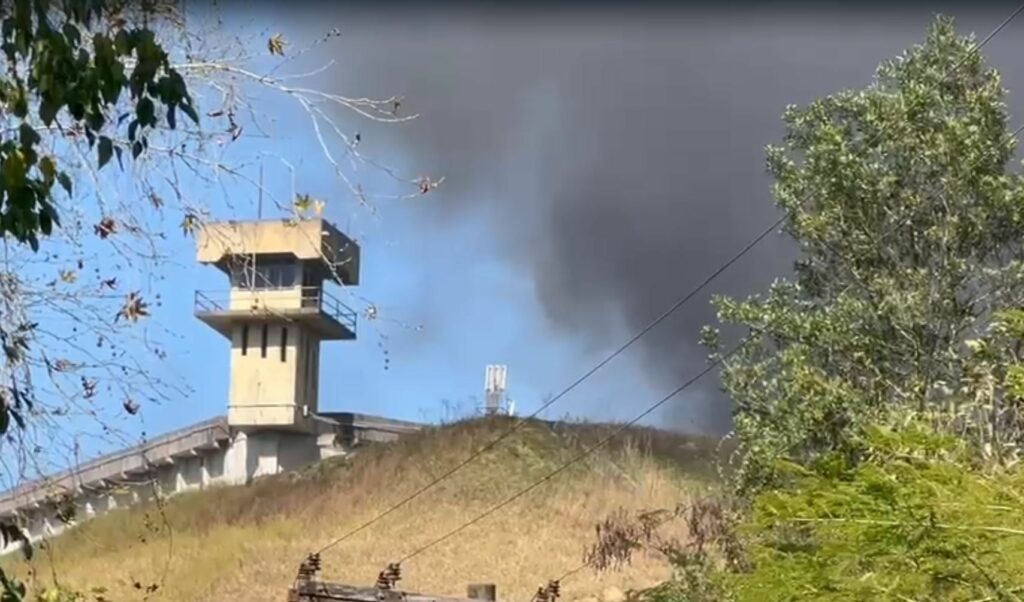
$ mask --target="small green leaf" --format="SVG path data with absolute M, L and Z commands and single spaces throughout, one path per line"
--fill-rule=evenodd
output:
M 136 108 L 136 112 L 139 122 L 144 126 L 151 126 L 155 125 L 155 109 L 153 101 L 150 98 L 146 97 L 139 100 Z
M 188 105 L 192 103 L 188 93 L 186 82 L 179 72 L 175 70 L 171 70 L 168 76 L 170 88 L 176 101 L 188 101 Z
M 59 216 L 55 207 L 47 200 L 44 200 L 40 202 L 41 208 L 41 215 L 45 215 L 52 223 L 52 225 L 59 227 L 61 224 Z
M 138 66 L 129 79 L 129 87 L 132 98 L 137 98 L 141 95 L 144 85 L 144 81 L 138 72 Z
M 7 157 L 2 166 L 5 186 L 9 194 L 15 189 L 21 187 L 24 182 L 26 174 L 26 167 L 23 152 L 16 150 Z
M 23 122 L 19 127 L 20 143 L 21 141 L 22 146 L 27 148 L 35 145 L 41 140 L 40 136 L 32 126 L 26 122 Z
M 53 226 L 60 226 L 60 218 L 55 207 L 47 201 L 40 202 L 39 220 L 40 228 L 44 234 L 49 235 L 53 228 Z
M 73 48 L 77 47 L 80 44 L 81 38 L 79 30 L 69 21 L 63 25 L 63 33 L 69 46 Z
M 78 121 L 82 120 L 85 116 L 85 105 L 81 102 L 76 100 L 72 102 L 69 102 L 67 106 L 68 110 L 73 118 Z
M 194 109 L 190 103 L 182 103 L 180 106 L 181 110 L 186 113 L 195 124 L 199 124 L 199 118 L 197 113 Z
M 59 104 L 50 98 L 46 97 L 41 100 L 39 108 L 39 116 L 45 125 L 50 126 L 53 122 L 59 112 L 60 106 Z
M 38 158 L 38 154 L 33 148 L 29 147 L 30 148 L 23 148 L 22 151 L 24 153 L 24 157 L 26 168 L 26 174 L 28 168 L 36 164 Z
M 100 131 L 106 122 L 106 119 L 101 107 L 98 105 L 93 105 L 86 116 L 86 122 L 89 129 L 96 131 Z
M 116 50 L 119 55 L 124 55 L 129 53 L 131 48 L 129 36 L 126 30 L 122 29 L 115 35 L 114 44 Z
M 19 89 L 14 105 L 14 115 L 19 118 L 24 119 L 28 113 L 28 102 L 24 90 Z
M 45 183 L 49 186 L 52 184 L 56 175 L 56 165 L 51 156 L 44 156 L 39 163 L 40 172 L 43 174 Z
M 39 222 L 40 230 L 43 234 L 48 236 L 51 234 L 52 230 L 53 223 L 51 217 L 45 212 L 39 212 Z
M 72 183 L 70 178 L 66 172 L 60 172 L 57 176 L 57 180 L 64 189 L 69 196 L 72 194 Z
M 111 139 L 106 136 L 99 136 L 98 153 L 99 168 L 103 168 L 113 155 L 113 145 Z

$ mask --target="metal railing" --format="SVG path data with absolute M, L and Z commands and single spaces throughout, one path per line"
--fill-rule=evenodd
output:
M 358 314 L 331 294 L 319 287 L 280 287 L 276 288 L 237 289 L 257 296 L 262 293 L 270 293 L 299 290 L 298 300 L 300 309 L 316 309 L 340 323 L 349 330 L 354 333 L 356 329 Z M 224 291 L 195 291 L 194 309 L 196 313 L 231 312 L 231 300 L 232 290 Z M 287 311 L 287 306 L 273 306 L 266 308 L 272 310 Z
M 304 303 L 306 298 L 306 292 L 311 288 L 315 295 L 316 303 L 322 312 L 333 318 L 347 328 L 350 332 L 355 333 L 356 331 L 358 315 L 357 312 L 346 305 L 328 292 L 318 287 L 308 287 L 303 289 L 303 297 Z
M 194 309 L 196 313 L 206 313 L 220 311 L 226 311 L 228 298 L 223 306 L 209 295 L 216 294 L 208 291 L 199 291 L 195 291 Z

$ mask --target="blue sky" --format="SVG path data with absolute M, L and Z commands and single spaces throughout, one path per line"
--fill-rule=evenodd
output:
M 432 218 L 433 205 L 446 188 L 416 199 L 380 203 L 380 216 L 372 217 L 352 202 L 319 150 L 307 117 L 290 101 L 279 99 L 259 101 L 260 112 L 273 118 L 272 140 L 242 137 L 230 151 L 235 157 L 251 157 L 269 149 L 295 164 L 296 190 L 328 201 L 327 217 L 363 242 L 361 285 L 354 292 L 380 307 L 380 321 L 361 320 L 357 341 L 325 343 L 321 358 L 321 410 L 363 412 L 410 420 L 436 421 L 468 410 L 473 397 L 482 398 L 485 364 L 500 363 L 509 365 L 510 392 L 521 416 L 533 412 L 548 396 L 559 392 L 611 351 L 551 327 L 545 316 L 529 272 L 512 265 L 499 253 L 488 215 L 473 210 L 445 223 Z M 227 278 L 216 269 L 195 264 L 193 241 L 179 234 L 175 215 L 165 218 L 169 235 L 165 249 L 175 260 L 157 269 L 163 280 L 155 282 L 144 273 L 120 273 L 123 283 L 145 288 L 151 299 L 158 294 L 163 301 L 143 326 L 163 341 L 168 356 L 158 367 L 162 377 L 187 383 L 194 393 L 160 403 L 144 403 L 138 417 L 119 416 L 118 424 L 130 441 L 145 432 L 149 437 L 227 412 L 229 342 L 192 316 L 195 290 L 227 290 Z M 544 417 L 584 417 L 592 419 L 628 419 L 665 392 L 651 387 L 626 354 L 545 412 Z M 209 190 L 215 218 L 255 218 L 256 189 L 239 183 L 227 189 L 237 209 L 231 210 Z M 272 193 L 286 199 L 291 194 L 291 174 L 279 161 L 264 159 L 264 181 Z M 417 174 L 401 147 L 401 126 L 397 124 L 392 144 L 374 149 L 376 157 Z M 382 175 L 366 171 L 359 181 L 369 190 L 387 194 L 392 184 Z M 111 450 L 113 443 L 84 439 L 81 453 L 86 457 Z M 209 188 L 194 178 L 182 182 L 195 195 Z M 105 253 L 105 243 L 98 240 L 89 243 L 92 251 Z M 248 163 L 247 177 L 258 178 L 257 163 Z M 282 216 L 267 202 L 265 217 Z M 82 423 L 72 427 L 94 432 L 94 425 Z M 121 400 L 112 397 L 104 401 L 117 409 Z M 347 118 L 352 128 L 363 127 L 357 119 Z M 158 335 L 164 328 L 174 336 Z
M 362 150 L 414 177 L 421 174 L 417 162 L 443 155 L 452 173 L 442 173 L 463 195 L 448 197 L 448 185 L 411 201 L 382 202 L 376 219 L 353 203 L 319 150 L 306 115 L 290 100 L 261 94 L 256 109 L 270 123 L 270 139 L 242 137 L 228 149 L 238 160 L 247 160 L 246 177 L 258 178 L 257 153 L 281 154 L 295 166 L 296 191 L 327 200 L 327 217 L 363 243 L 362 283 L 356 293 L 379 306 L 382 321 L 361 323 L 357 342 L 325 344 L 321 358 L 322 409 L 373 413 L 414 420 L 443 418 L 446 406 L 481 396 L 485 365 L 504 362 L 510 369 L 510 392 L 524 415 L 570 383 L 698 282 L 774 218 L 761 149 L 781 136 L 779 117 L 786 103 L 802 103 L 849 86 L 867 84 L 876 64 L 921 39 L 931 11 L 911 11 L 884 25 L 867 13 L 847 22 L 826 11 L 796 19 L 681 18 L 661 25 L 641 19 L 620 26 L 614 18 L 573 29 L 563 22 L 523 21 L 516 27 L 485 29 L 481 22 L 438 19 L 427 29 L 411 16 L 387 32 L 392 16 L 326 23 L 326 12 L 276 8 L 228 13 L 221 32 L 250 34 L 253 52 L 266 56 L 266 35 L 281 31 L 291 43 L 288 53 L 335 24 L 348 28 L 338 46 L 284 71 L 304 71 L 329 56 L 338 59 L 337 73 L 305 83 L 343 88 L 351 95 L 420 92 L 427 101 L 415 136 L 397 125 L 374 129 L 350 115 L 341 122 L 347 132 L 363 131 Z M 194 394 L 142 405 L 141 420 L 117 417 L 131 439 L 144 429 L 150 436 L 226 412 L 229 343 L 193 317 L 194 291 L 226 289 L 224 275 L 194 263 L 194 245 L 177 231 L 178 215 L 166 216 L 173 263 L 158 268 L 159 282 L 127 269 L 119 273 L 124 289 L 141 288 L 163 300 L 146 327 L 171 331 L 161 374 L 187 382 Z M 651 334 L 677 344 L 637 345 L 544 414 L 622 420 L 636 414 L 703 365 L 694 339 L 711 315 L 703 295 Z M 775 275 L 788 271 L 789 256 L 764 244 L 710 287 L 740 295 L 764 289 Z M 255 218 L 256 189 L 238 182 L 219 192 L 184 176 L 183 186 L 215 208 L 215 217 Z M 1005 73 L 1008 87 L 1024 77 L 1010 30 L 985 49 Z M 291 175 L 278 160 L 264 159 L 266 185 L 278 198 L 291 195 Z M 998 9 L 960 21 L 965 30 L 990 31 L 1010 10 Z M 688 391 L 666 407 L 674 426 L 686 428 L 687 413 L 673 410 L 705 400 Z M 371 192 L 394 193 L 389 179 L 365 171 L 359 181 Z M 548 254 L 509 252 L 509 245 L 555 250 Z M 93 240 L 89 245 L 102 255 L 109 243 Z M 93 441 L 85 452 L 104 452 L 105 445 Z M 503 221 L 520 220 L 502 233 Z M 109 398 L 115 413 L 122 400 Z M 371 54 L 387 60 L 360 61 Z
M 587 347 L 571 337 L 553 334 L 547 325 L 528 274 L 516 270 L 499 256 L 483 215 L 470 215 L 441 229 L 424 214 L 430 210 L 431 196 L 399 202 L 382 210 L 383 217 L 365 231 L 349 231 L 367 239 L 363 247 L 362 281 L 356 292 L 381 307 L 381 321 L 362 320 L 357 341 L 324 343 L 321 372 L 322 409 L 373 413 L 412 420 L 438 420 L 446 414 L 445 402 L 465 402 L 482 393 L 485 364 L 506 363 L 510 370 L 510 391 L 522 413 L 533 412 L 547 394 L 557 393 L 609 351 Z M 182 337 L 168 346 L 170 368 L 187 377 L 197 394 L 176 404 L 149 405 L 143 409 L 148 432 L 156 433 L 224 412 L 228 386 L 228 342 L 192 316 L 194 290 L 225 290 L 226 278 L 214 268 L 187 265 L 167 269 L 165 282 L 159 288 L 165 301 L 153 319 Z M 625 358 L 548 410 L 550 416 L 568 414 L 601 418 L 625 418 L 635 412 L 635 404 L 627 410 L 617 401 L 628 395 L 654 399 Z M 297 171 L 304 190 L 331 203 L 345 196 L 328 170 L 311 162 Z M 290 185 L 286 171 L 266 162 L 265 181 L 286 196 Z M 316 157 L 318 150 L 310 140 L 289 141 L 288 155 Z M 344 230 L 348 216 L 334 204 L 327 213 Z M 195 251 L 183 240 L 175 247 L 186 265 Z
M 296 166 L 297 190 L 328 200 L 328 217 L 363 243 L 362 283 L 357 293 L 379 305 L 383 321 L 361 324 L 357 342 L 325 344 L 321 373 L 322 409 L 367 412 L 414 420 L 443 418 L 446 401 L 463 402 L 482 393 L 484 368 L 489 363 L 509 364 L 511 393 L 524 415 L 577 378 L 631 334 L 629 327 L 651 320 L 771 221 L 770 183 L 763 172 L 763 145 L 780 139 L 782 107 L 868 82 L 876 64 L 921 39 L 933 9 L 912 10 L 890 20 L 867 13 L 849 21 L 826 9 L 794 20 L 770 10 L 771 19 L 689 18 L 618 25 L 617 18 L 571 31 L 564 22 L 522 21 L 533 41 L 524 44 L 523 30 L 482 29 L 477 21 L 439 18 L 428 28 L 410 18 L 383 36 L 391 17 L 366 16 L 358 23 L 325 23 L 325 13 L 275 4 L 278 14 L 244 11 L 228 14 L 222 32 L 284 32 L 295 48 L 311 34 L 337 24 L 350 27 L 336 52 L 338 76 L 321 78 L 354 94 L 405 93 L 404 85 L 433 97 L 433 110 L 422 113 L 418 138 L 397 125 L 372 135 L 360 119 L 344 119 L 345 129 L 364 131 L 363 149 L 416 177 L 418 160 L 444 154 L 453 158 L 448 183 L 467 182 L 462 197 L 447 197 L 449 188 L 409 201 L 383 203 L 377 220 L 354 205 L 317 148 L 309 122 L 294 103 L 260 97 L 258 113 L 274 122 L 270 139 L 242 137 L 229 151 L 242 160 L 264 151 L 283 155 Z M 226 279 L 214 269 L 195 265 L 193 244 L 177 230 L 178 216 L 169 214 L 166 221 L 173 264 L 159 268 L 160 282 L 131 269 L 118 273 L 124 291 L 140 288 L 163 299 L 146 327 L 172 331 L 161 373 L 187 382 L 195 394 L 143 406 L 139 419 L 118 415 L 118 424 L 133 438 L 144 429 L 150 436 L 226 412 L 228 343 L 192 316 L 194 290 L 226 289 Z M 693 339 L 708 318 L 707 297 L 699 297 L 652 335 L 687 343 L 630 350 L 544 414 L 629 419 L 677 384 L 655 381 L 641 370 L 682 379 L 704 367 Z M 540 253 L 511 253 L 501 244 L 548 248 L 537 241 L 565 243 L 561 254 L 587 258 L 588 264 L 548 262 L 588 273 L 551 270 L 565 286 L 547 287 L 562 294 L 560 323 L 550 319 L 533 276 L 539 266 L 514 263 Z M 789 270 L 788 257 L 764 244 L 710 287 L 738 295 L 764 289 L 774 276 Z M 186 177 L 183 186 L 218 209 L 216 217 L 254 218 L 256 189 L 240 183 L 225 191 L 240 211 L 227 211 L 221 193 Z M 984 51 L 1002 71 L 1009 89 L 1020 89 L 1019 29 L 1009 28 Z M 987 33 L 1014 8 L 1009 5 L 963 16 L 961 29 Z M 291 177 L 278 160 L 265 160 L 267 186 L 280 198 L 290 195 Z M 373 192 L 393 193 L 386 178 L 365 174 L 361 183 Z M 666 412 L 702 401 L 689 391 L 665 407 Z M 521 219 L 511 242 L 497 231 L 507 219 Z M 567 223 L 530 221 L 561 214 L 548 208 L 567 208 Z M 91 440 L 83 449 L 88 456 L 110 446 Z M 254 52 L 265 54 L 265 34 L 252 38 Z M 579 217 L 612 219 L 589 229 Z M 673 412 L 673 426 L 685 427 L 686 412 Z M 104 255 L 110 244 L 92 240 L 91 250 Z M 1014 126 L 1020 123 L 1020 104 L 1012 94 Z M 256 179 L 258 165 L 249 161 L 245 176 Z M 371 54 L 387 58 L 378 62 L 356 60 Z M 116 413 L 120 398 L 104 399 Z M 601 249 L 604 262 L 588 262 Z

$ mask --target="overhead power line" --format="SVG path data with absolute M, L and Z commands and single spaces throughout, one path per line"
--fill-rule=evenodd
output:
M 548 400 L 526 418 L 519 420 L 493 440 L 483 446 L 458 464 L 395 504 L 321 548 L 321 553 L 339 544 L 362 531 L 399 509 L 445 480 L 516 432 L 531 419 L 537 416 L 576 388 L 620 355 L 677 311 L 751 250 L 766 237 L 780 226 L 784 220 L 785 216 L 779 218 L 749 241 L 736 253 L 707 276 L 700 284 L 678 299 L 664 312 L 589 370 L 556 395 Z
M 676 301 L 672 306 L 558 394 L 547 401 L 526 418 L 517 421 L 499 436 L 473 453 L 460 463 L 384 511 L 321 548 L 320 553 L 341 543 L 369 527 L 407 504 L 445 480 L 513 434 L 531 419 L 537 416 L 620 355 L 674 313 L 758 244 L 770 233 L 780 226 L 787 216 L 784 214 L 750 241 L 733 256 L 714 271 L 696 287 Z M 649 414 L 697 380 L 706 374 L 737 350 L 738 346 L 672 393 L 615 432 L 600 444 L 602 445 L 623 430 Z M 993 39 L 1018 16 L 1024 11 L 1023 3 L 977 45 L 976 50 L 980 50 Z M 483 515 L 445 536 L 444 540 L 515 500 L 510 499 Z M 529 488 L 534 488 L 569 466 L 565 467 Z M 406 557 L 410 558 L 422 552 L 425 547 Z M 959 69 L 963 61 L 953 67 L 953 72 Z M 516 498 L 528 492 L 527 490 L 517 494 Z M 426 546 L 435 545 L 444 539 Z
M 621 425 L 599 441 L 576 456 L 516 493 L 441 536 L 418 548 L 397 561 L 400 564 L 415 557 L 429 549 L 441 543 L 500 510 L 552 479 L 605 446 L 613 439 L 624 431 L 632 427 L 712 371 L 738 351 L 750 340 L 750 336 L 713 361 L 709 365 L 627 422 Z
M 1024 11 L 1024 4 L 1022 4 L 1002 22 L 979 43 L 976 50 L 980 50 L 983 47 L 997 35 L 1018 16 Z M 567 571 L 555 580 L 555 583 L 561 583 L 566 579 L 585 569 L 588 565 L 584 562 Z M 419 549 L 413 554 L 405 558 L 410 558 L 414 555 L 420 553 L 429 547 L 455 534 L 454 531 L 448 534 L 443 537 L 436 540 L 430 544 Z M 726 355 L 719 359 L 718 364 L 722 363 L 727 357 L 735 353 L 746 342 L 743 342 Z M 1024 124 L 1015 130 L 1012 134 L 1015 136 L 1024 130 Z M 696 376 L 697 380 L 710 370 L 706 370 Z M 962 61 L 953 68 L 954 73 L 962 65 Z M 826 244 L 827 249 L 831 252 L 835 253 L 836 251 Z M 483 519 L 482 515 L 473 520 L 473 523 Z M 504 502 L 498 506 L 506 505 L 511 502 Z M 493 513 L 497 509 L 493 509 L 488 513 Z M 649 414 L 649 410 L 642 415 Z M 661 400 L 658 405 L 666 400 Z M 516 498 L 523 494 L 517 494 Z M 670 397 L 677 393 L 675 391 Z M 462 526 L 459 530 L 466 528 Z M 534 485 L 530 488 L 537 486 L 538 485 Z
M 1018 8 L 1007 17 L 991 32 L 979 43 L 977 49 L 981 49 L 1007 26 L 1018 16 L 1024 11 L 1024 4 L 1021 4 Z

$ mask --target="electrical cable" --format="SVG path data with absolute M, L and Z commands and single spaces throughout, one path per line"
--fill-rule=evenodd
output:
M 441 543 L 512 503 L 552 479 L 598 450 L 624 431 L 633 426 L 705 376 L 742 348 L 750 339 L 749 335 L 745 340 L 738 344 L 725 354 L 718 357 L 702 370 L 640 413 L 614 430 L 608 435 L 567 462 L 561 465 L 536 481 L 457 527 L 448 531 L 443 535 L 416 549 L 396 562 L 400 564 L 415 557 L 429 549 Z
M 781 225 L 785 217 L 779 218 L 753 238 L 735 254 L 705 278 L 701 283 L 677 300 L 665 311 L 614 351 L 556 395 L 544 403 L 536 410 L 525 418 L 517 421 L 508 429 L 455 466 L 372 518 L 321 548 L 317 553 L 321 553 L 339 544 L 369 527 L 420 496 L 454 474 L 516 432 L 524 425 L 576 388 L 638 341 L 679 309 L 752 249 L 773 231 Z

